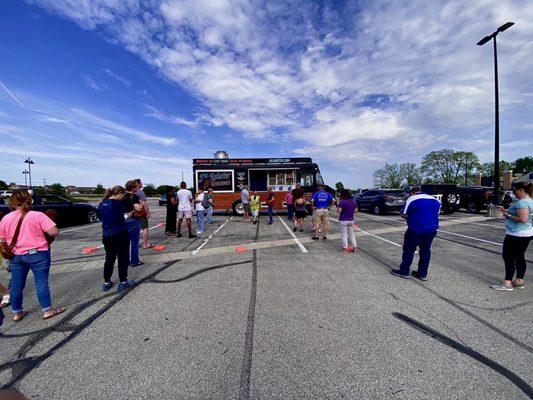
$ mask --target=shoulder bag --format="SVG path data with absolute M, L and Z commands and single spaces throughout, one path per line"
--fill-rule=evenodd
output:
M 7 260 L 11 260 L 15 255 L 12 250 L 16 247 L 16 245 L 20 231 L 21 225 L 27 213 L 23 212 L 18 222 L 14 235 L 12 239 L 11 244 L 8 245 L 6 242 L 1 243 L 0 252 L 2 257 Z

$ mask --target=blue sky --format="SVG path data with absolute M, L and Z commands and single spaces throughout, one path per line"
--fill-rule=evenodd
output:
M 290 1 L 242 2 L 238 1 L 38 0 L 21 1 L 5 0 L 0 3 L 0 180 L 23 182 L 24 159 L 30 155 L 35 161 L 32 180 L 82 185 L 114 185 L 134 176 L 156 184 L 176 183 L 183 172 L 190 181 L 192 157 L 210 157 L 215 150 L 226 149 L 232 157 L 311 156 L 318 162 L 329 185 L 341 180 L 350 187 L 371 186 L 372 172 L 386 162 L 417 162 L 430 150 L 448 148 L 475 151 L 483 161 L 491 161 L 493 144 L 493 67 L 491 46 L 477 47 L 475 43 L 507 20 L 517 24 L 499 37 L 501 108 L 501 157 L 510 160 L 533 153 L 533 40 L 533 1 L 370 1 L 330 2 Z

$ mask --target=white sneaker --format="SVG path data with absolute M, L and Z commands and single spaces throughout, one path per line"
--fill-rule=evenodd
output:
M 197 236 L 198 235 L 200 235 L 204 232 L 202 231 L 198 231 L 200 230 L 196 231 Z
M 513 286 L 497 285 L 491 285 L 491 288 L 500 291 L 512 291 L 514 290 Z

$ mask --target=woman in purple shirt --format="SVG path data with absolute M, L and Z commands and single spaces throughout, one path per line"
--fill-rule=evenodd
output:
M 346 253 L 350 252 L 354 252 L 357 246 L 354 230 L 354 215 L 356 212 L 356 205 L 355 201 L 348 190 L 345 189 L 340 192 L 340 201 L 337 207 L 337 211 L 340 215 L 339 217 L 340 231 L 342 247 L 342 251 Z

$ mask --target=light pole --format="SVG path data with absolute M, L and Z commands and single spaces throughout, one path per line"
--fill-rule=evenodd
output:
M 29 157 L 23 162 L 28 164 L 29 183 L 29 187 L 31 190 L 32 186 L 31 171 L 31 165 L 35 164 L 33 160 Z
M 25 184 L 26 188 L 27 186 L 27 174 L 30 173 L 26 170 L 25 169 L 22 173 L 24 174 Z
M 498 80 L 497 53 L 497 48 L 496 37 L 499 33 L 504 31 L 511 27 L 515 23 L 511 22 L 508 22 L 501 26 L 494 32 L 490 35 L 486 36 L 479 41 L 476 45 L 481 46 L 493 39 L 494 63 L 495 93 L 495 142 L 494 165 L 494 204 L 498 205 L 500 201 L 500 184 L 499 151 L 499 103 Z

